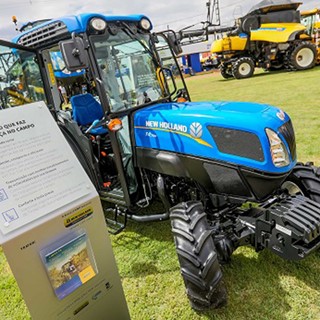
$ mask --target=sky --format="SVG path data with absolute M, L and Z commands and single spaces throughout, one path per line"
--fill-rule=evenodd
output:
M 140 0 L 135 1 L 129 0 L 23 0 L 0 0 L 0 38 L 10 40 L 18 34 L 12 21 L 12 16 L 16 16 L 18 20 L 18 27 L 29 21 L 48 18 L 58 18 L 59 16 L 89 12 L 96 12 L 106 14 L 122 15 L 133 14 L 146 14 L 151 20 L 157 32 L 169 28 L 177 31 L 187 26 L 195 24 L 206 20 L 207 15 L 206 0 L 178 0 L 168 1 Z M 221 21 L 223 26 L 229 26 L 233 25 L 234 19 L 245 15 L 251 7 L 261 1 L 251 0 L 220 0 L 220 9 Z M 300 9 L 304 10 L 320 7 L 320 0 L 304 0 Z M 196 27 L 201 27 L 199 23 Z

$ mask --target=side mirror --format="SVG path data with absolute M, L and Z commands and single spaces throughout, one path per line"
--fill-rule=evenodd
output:
M 158 37 L 156 33 L 152 33 L 151 36 L 151 37 L 153 40 L 153 42 L 157 44 L 158 42 L 159 44 L 159 40 Z
M 173 31 L 167 31 L 166 34 L 169 44 L 176 56 L 182 53 L 183 52 L 180 41 L 177 36 L 175 32 Z
M 88 67 L 88 63 L 87 54 L 85 50 L 85 46 L 83 41 L 81 38 L 77 37 L 73 34 L 71 40 L 67 40 L 59 42 L 59 47 L 63 57 L 66 66 L 69 71 L 75 71 L 80 69 L 84 69 Z

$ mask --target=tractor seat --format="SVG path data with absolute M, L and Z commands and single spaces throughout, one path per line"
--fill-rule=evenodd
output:
M 104 114 L 103 110 L 99 102 L 90 94 L 86 93 L 87 94 L 81 94 L 73 96 L 70 99 L 73 111 L 73 119 L 77 122 L 80 127 L 84 128 L 88 128 L 95 120 L 99 120 L 103 118 Z M 98 127 L 90 130 L 91 135 L 103 135 L 107 133 L 106 129 L 102 127 Z

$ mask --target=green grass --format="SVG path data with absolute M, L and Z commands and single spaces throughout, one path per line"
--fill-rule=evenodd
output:
M 194 312 L 189 306 L 180 272 L 170 229 L 169 222 L 141 224 L 130 222 L 128 228 L 119 235 L 111 237 L 116 258 L 132 320 L 157 319 L 192 320 L 205 319 L 228 320 L 256 319 L 281 320 L 320 319 L 320 251 L 299 262 L 291 262 L 285 261 L 266 250 L 258 254 L 252 248 L 242 247 L 233 254 L 231 264 L 222 267 L 229 297 L 228 307 L 202 314 Z M 304 161 L 310 160 L 320 165 L 320 140 L 319 136 L 320 122 L 320 102 L 318 102 L 320 67 L 309 71 L 267 74 L 261 73 L 250 79 L 242 80 L 224 80 L 218 75 L 213 74 L 188 78 L 187 81 L 193 100 L 227 100 L 252 101 L 277 105 L 289 113 L 293 120 L 296 132 L 299 160 Z M 28 319 L 28 312 L 1 250 L 0 253 L 0 320 Z

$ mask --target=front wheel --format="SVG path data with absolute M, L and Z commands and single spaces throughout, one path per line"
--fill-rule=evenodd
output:
M 232 70 L 233 76 L 237 79 L 241 79 L 248 78 L 252 77 L 255 68 L 255 64 L 252 58 L 248 57 L 243 57 L 241 58 L 240 58 L 233 63 Z
M 211 308 L 215 308 L 220 307 L 226 303 L 227 295 L 225 286 L 222 280 L 222 273 L 219 265 L 218 258 L 213 240 L 211 231 L 208 224 L 206 214 L 201 203 L 197 201 L 188 201 L 190 202 L 181 203 L 171 209 L 171 213 L 170 217 L 173 235 L 181 270 L 187 293 L 192 308 L 201 311 Z
M 220 68 L 220 72 L 223 78 L 228 79 L 233 78 L 231 67 L 231 64 L 229 63 L 225 63 L 227 64 L 221 64 Z
M 282 189 L 287 189 L 290 195 L 295 195 L 299 194 L 304 196 L 320 204 L 320 168 L 316 167 L 311 163 L 304 164 L 298 163 L 293 169 L 289 176 L 287 178 L 282 185 Z

